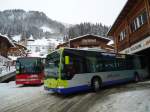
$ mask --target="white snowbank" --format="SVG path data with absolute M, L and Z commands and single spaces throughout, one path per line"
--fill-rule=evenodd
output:
M 0 66 L 0 77 L 6 75 L 15 71 L 15 66 L 11 66 L 9 71 L 7 68 L 6 70 L 6 66 Z

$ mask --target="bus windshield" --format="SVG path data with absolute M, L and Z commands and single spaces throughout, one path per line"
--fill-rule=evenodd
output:
M 19 74 L 28 74 L 39 73 L 41 71 L 42 61 L 41 63 L 40 59 L 36 58 L 19 58 L 16 62 L 16 71 L 19 71 Z
M 48 78 L 52 77 L 53 78 L 58 78 L 58 73 L 60 60 L 60 56 L 58 52 L 54 52 L 53 54 L 47 56 L 45 66 L 45 77 Z

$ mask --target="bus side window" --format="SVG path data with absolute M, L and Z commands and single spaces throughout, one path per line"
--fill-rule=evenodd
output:
M 136 69 L 140 69 L 141 67 L 141 63 L 138 56 L 135 56 L 134 59 L 134 68 Z
M 116 60 L 104 60 L 104 68 L 103 66 L 104 71 L 115 71 L 116 70 L 115 61 Z
M 101 72 L 103 69 L 103 65 L 102 61 L 97 58 L 93 57 L 88 57 L 86 60 L 86 66 L 87 68 L 86 72 L 88 73 Z
M 87 63 L 86 63 L 87 71 L 86 71 L 87 73 L 92 73 L 95 72 L 95 66 L 97 66 L 94 64 L 94 60 L 91 57 L 89 57 L 86 60 Z M 95 66 L 94 66 L 95 65 Z
M 104 65 L 102 61 L 98 61 L 96 65 L 96 71 L 98 72 L 102 72 L 104 69 Z
M 85 72 L 84 69 L 84 60 L 81 58 L 77 58 L 73 61 L 75 62 L 76 73 L 84 73 Z
M 147 57 L 141 56 L 139 57 L 141 66 L 142 69 L 146 68 L 146 61 Z

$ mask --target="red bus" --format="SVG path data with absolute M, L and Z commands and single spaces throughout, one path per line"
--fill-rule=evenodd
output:
M 23 58 L 18 58 L 16 61 L 16 84 L 30 84 L 28 85 L 33 84 L 42 84 L 44 79 L 44 72 L 43 59 L 38 57 L 21 57 Z

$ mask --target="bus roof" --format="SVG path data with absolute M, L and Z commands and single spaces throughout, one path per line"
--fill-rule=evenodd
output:
M 62 50 L 64 50 L 64 52 L 67 51 L 77 51 L 81 52 L 79 51 L 83 52 L 81 51 L 86 52 L 94 52 L 101 53 L 103 55 L 112 55 L 121 56 L 126 55 L 130 56 L 131 55 L 137 56 L 141 56 L 143 55 L 131 54 L 123 54 L 119 53 L 107 52 L 101 49 L 97 48 L 62 48 L 58 49 L 54 51 L 47 55 L 47 56 L 54 53 L 58 52 Z
M 20 57 L 16 59 L 32 59 L 30 58 L 38 59 L 42 59 L 39 57 Z
M 105 53 L 112 54 L 116 54 L 118 53 L 109 52 L 105 52 L 107 51 L 97 48 L 64 48 L 64 50 L 70 50 L 83 51 L 94 52 Z M 59 48 L 59 50 L 60 50 L 60 49 Z M 58 50 L 57 49 L 57 51 L 58 51 Z M 122 55 L 123 55 L 123 54 L 122 53 Z

